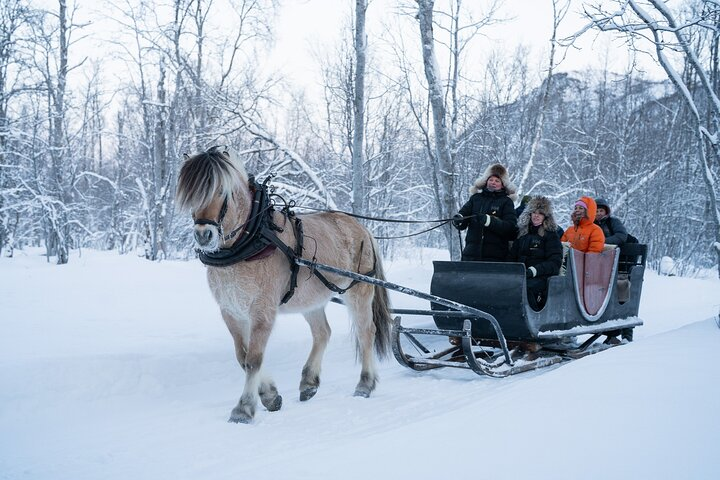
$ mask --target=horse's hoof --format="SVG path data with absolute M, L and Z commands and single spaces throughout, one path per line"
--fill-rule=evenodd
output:
M 306 401 L 314 397 L 317 392 L 318 388 L 316 387 L 310 387 L 303 389 L 300 393 L 300 401 Z
M 236 423 L 249 424 L 252 422 L 253 418 L 244 414 L 231 414 L 230 418 L 228 419 L 228 423 Z
M 280 410 L 282 406 L 282 396 L 280 395 L 276 395 L 275 397 L 268 401 L 267 402 L 261 399 L 262 402 L 268 411 L 272 412 Z
M 354 396 L 356 397 L 369 398 L 370 396 L 371 391 L 363 388 L 359 388 L 354 392 Z
M 229 423 L 237 423 L 248 424 L 252 422 L 254 415 L 245 411 L 239 407 L 235 407 L 232 411 L 229 419 L 228 420 Z

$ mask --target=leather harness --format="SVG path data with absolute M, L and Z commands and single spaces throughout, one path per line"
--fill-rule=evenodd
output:
M 302 257 L 304 236 L 301 219 L 287 205 L 280 210 L 284 217 L 289 219 L 294 231 L 296 242 L 294 249 L 283 242 L 275 233 L 285 231 L 272 220 L 275 209 L 268 192 L 268 183 L 272 177 L 268 176 L 262 184 L 258 184 L 253 175 L 249 179 L 249 185 L 252 197 L 252 207 L 247 220 L 228 235 L 223 235 L 222 223 L 227 210 L 228 197 L 225 198 L 217 221 L 205 219 L 196 219 L 195 224 L 216 226 L 222 239 L 226 241 L 243 231 L 229 248 L 221 248 L 214 252 L 197 251 L 202 264 L 214 267 L 227 267 L 243 261 L 253 261 L 268 257 L 278 249 L 287 257 L 291 272 L 289 289 L 281 300 L 281 304 L 287 303 L 292 297 L 297 286 L 297 278 L 299 266 L 294 259 Z M 311 268 L 311 271 L 329 290 L 342 295 L 360 281 L 354 280 L 345 290 L 330 282 L 317 268 Z M 376 272 L 376 262 L 374 262 L 373 269 L 363 275 L 374 276 Z M 365 243 L 361 241 L 361 255 Z

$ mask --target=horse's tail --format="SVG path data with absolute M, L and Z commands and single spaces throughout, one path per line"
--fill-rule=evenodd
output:
M 391 330 L 392 318 L 390 310 L 390 303 L 388 293 L 386 288 L 375 284 L 372 308 L 373 322 L 376 330 L 374 343 L 376 352 L 379 358 L 383 358 L 388 356 L 390 352 L 391 342 Z M 380 255 L 378 246 L 374 238 L 372 238 L 375 268 L 375 277 L 380 280 L 385 280 L 385 276 Z

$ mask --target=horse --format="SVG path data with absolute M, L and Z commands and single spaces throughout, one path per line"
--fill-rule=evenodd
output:
M 264 407 L 271 412 L 281 409 L 282 398 L 271 376 L 263 370 L 264 352 L 278 313 L 301 313 L 309 325 L 313 339 L 312 348 L 302 370 L 299 388 L 301 401 L 307 401 L 315 395 L 319 387 L 322 359 L 332 333 L 323 308 L 337 292 L 349 310 L 355 339 L 356 353 L 362 364 L 360 378 L 353 395 L 368 398 L 378 383 L 376 359 L 386 357 L 389 351 L 391 317 L 387 289 L 370 283 L 356 282 L 337 274 L 322 275 L 315 269 L 295 264 L 294 257 L 308 258 L 315 262 L 385 280 L 377 243 L 369 231 L 349 215 L 338 212 L 323 212 L 297 216 L 288 208 L 278 210 L 268 199 L 266 184 L 257 184 L 247 173 L 243 162 L 232 149 L 212 147 L 206 151 L 185 158 L 179 173 L 175 202 L 180 209 L 191 212 L 194 223 L 194 239 L 197 252 L 205 264 L 208 284 L 234 342 L 236 358 L 245 373 L 244 389 L 237 404 L 231 412 L 228 422 L 249 423 L 254 419 L 258 395 Z

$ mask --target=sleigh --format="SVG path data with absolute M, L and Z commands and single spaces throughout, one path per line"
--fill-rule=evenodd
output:
M 540 311 L 532 310 L 527 299 L 525 266 L 521 263 L 435 261 L 430 295 L 389 282 L 299 259 L 300 264 L 380 286 L 429 301 L 430 309 L 393 309 L 395 316 L 392 329 L 392 350 L 397 361 L 408 368 L 420 371 L 445 367 L 465 368 L 491 377 L 501 377 L 549 366 L 599 352 L 632 341 L 632 330 L 643 323 L 638 314 L 647 256 L 647 246 L 643 244 L 625 244 L 620 247 L 608 246 L 603 252 L 596 254 L 567 249 L 562 274 L 550 278 L 546 303 Z M 406 327 L 402 325 L 402 316 L 432 317 L 435 325 Z
M 402 326 L 400 316 L 395 318 L 393 329 L 393 352 L 398 362 L 411 369 L 422 370 L 444 367 L 470 368 L 477 373 L 500 377 L 555 364 L 601 351 L 632 340 L 632 329 L 643 324 L 638 315 L 646 258 L 646 244 L 627 244 L 620 248 L 611 247 L 598 254 L 584 253 L 571 249 L 567 252 L 565 274 L 549 278 L 547 300 L 541 311 L 530 308 L 526 294 L 525 266 L 519 263 L 473 262 L 435 262 L 431 286 L 431 294 L 480 310 L 498 322 L 499 330 L 487 319 L 433 302 L 430 310 L 398 310 L 399 314 L 432 316 L 436 328 L 412 328 Z

